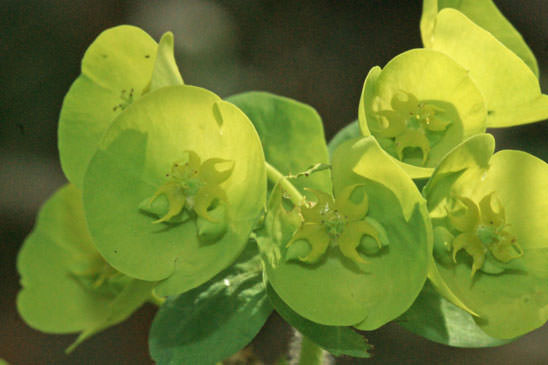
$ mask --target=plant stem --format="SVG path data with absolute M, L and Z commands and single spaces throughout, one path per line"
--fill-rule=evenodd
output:
M 268 179 L 272 181 L 275 184 L 279 184 L 287 195 L 293 204 L 297 206 L 302 206 L 305 202 L 305 198 L 297 189 L 291 182 L 289 182 L 288 178 L 279 171 L 274 167 L 265 161 L 265 163 Z
M 324 350 L 313 342 L 309 340 L 306 336 L 302 335 L 301 340 L 301 344 L 299 360 L 299 365 L 322 365 L 323 356 L 323 352 Z

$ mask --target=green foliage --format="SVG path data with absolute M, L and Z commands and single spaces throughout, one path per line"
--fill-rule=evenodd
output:
M 367 358 L 372 355 L 368 352 L 372 350 L 372 346 L 368 344 L 367 340 L 349 327 L 335 326 L 326 326 L 308 320 L 300 316 L 291 309 L 276 293 L 269 285 L 267 289 L 268 296 L 277 313 L 292 326 L 305 336 L 315 343 L 335 356 L 342 356 L 344 355 L 361 358 Z
M 267 298 L 262 276 L 261 264 L 255 244 L 251 242 L 240 258 L 228 269 L 217 275 L 210 281 L 188 292 L 175 297 L 170 297 L 161 307 L 155 318 L 151 328 L 149 345 L 152 358 L 159 364 L 214 364 L 228 357 L 249 343 L 261 328 L 272 311 L 272 306 Z
M 227 100 L 239 107 L 250 119 L 259 134 L 264 151 L 266 161 L 272 165 L 280 172 L 285 175 L 292 175 L 303 171 L 317 163 L 328 163 L 329 160 L 321 118 L 313 108 L 307 105 L 291 99 L 263 92 L 249 92 L 229 97 Z M 292 183 L 302 192 L 305 187 L 328 191 L 332 188 L 329 172 L 324 172 L 300 177 Z
M 304 353 L 319 354 L 318 346 L 337 356 L 369 357 L 370 344 L 351 328 L 374 330 L 395 319 L 411 331 L 436 342 L 457 347 L 485 347 L 502 345 L 539 327 L 548 320 L 548 164 L 522 151 L 495 151 L 494 137 L 484 133 L 487 127 L 508 127 L 548 118 L 548 96 L 541 93 L 536 60 L 521 37 L 490 0 L 425 0 L 420 27 L 425 48 L 405 51 L 382 67 L 372 67 L 365 80 L 358 107 L 358 121 L 349 124 L 326 145 L 321 118 L 312 107 L 294 100 L 263 92 L 247 92 L 224 99 L 205 89 L 184 84 L 174 58 L 173 34 L 165 32 L 158 44 L 139 28 L 124 25 L 103 31 L 84 54 L 81 73 L 66 95 L 59 123 L 59 148 L 62 168 L 71 183 L 60 189 L 41 209 L 34 230 L 25 241 L 16 262 L 23 287 L 17 299 L 18 312 L 31 327 L 50 333 L 81 333 L 69 351 L 95 333 L 124 320 L 147 300 L 161 305 L 150 332 L 150 352 L 158 364 L 216 364 L 252 341 L 273 309 L 306 337 Z
M 436 342 L 446 345 L 457 347 L 476 348 L 498 346 L 506 344 L 511 341 L 497 339 L 490 337 L 481 330 L 475 322 L 472 315 L 461 309 L 447 300 L 440 296 L 433 286 L 427 282 L 421 293 L 409 310 L 403 316 L 398 319 L 399 324 L 406 329 L 416 334 Z

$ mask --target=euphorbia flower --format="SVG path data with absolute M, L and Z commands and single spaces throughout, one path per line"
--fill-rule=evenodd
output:
M 346 257 L 358 263 L 367 263 L 357 250 L 364 235 L 372 237 L 380 250 L 383 246 L 378 229 L 365 219 L 368 211 L 368 198 L 365 192 L 361 192 L 361 201 L 356 203 L 350 200 L 351 194 L 361 186 L 352 185 L 343 189 L 336 201 L 328 194 L 318 191 L 312 190 L 318 201 L 311 203 L 312 207 L 304 206 L 301 211 L 303 221 L 291 241 L 287 243 L 290 251 L 292 244 L 300 240 L 306 241 L 311 248 L 306 256 L 300 257 L 301 261 L 313 263 L 325 254 L 330 244 L 338 246 L 341 253 Z M 385 240 L 384 245 L 389 243 Z
M 165 195 L 168 201 L 169 209 L 166 214 L 152 223 L 166 222 L 181 213 L 185 207 L 189 208 L 200 217 L 210 221 L 216 221 L 216 219 L 210 216 L 207 209 L 214 203 L 221 204 L 227 204 L 226 194 L 220 184 L 226 181 L 232 173 L 234 166 L 230 161 L 218 158 L 211 158 L 202 163 L 199 156 L 193 151 L 186 151 L 186 158 L 173 164 L 170 175 L 168 173 L 169 180 L 156 191 L 152 198 L 147 201 L 149 206 L 160 196 Z M 229 168 L 223 171 L 218 171 L 215 165 L 229 163 Z
M 412 178 L 427 178 L 445 154 L 467 137 L 485 131 L 486 110 L 483 97 L 466 70 L 449 57 L 439 52 L 422 49 L 415 49 L 403 53 L 394 58 L 382 69 L 378 66 L 371 69 L 365 81 L 359 107 L 359 123 L 363 136 L 374 135 L 384 150 L 394 157 Z
M 315 322 L 328 325 L 352 325 L 361 329 L 374 329 L 399 316 L 410 306 L 425 282 L 431 247 L 431 228 L 424 201 L 413 182 L 388 154 L 384 153 L 373 137 L 348 140 L 340 145 L 333 155 L 332 166 L 333 194 L 315 191 L 317 199 L 301 209 L 298 217 L 296 208 L 288 212 L 281 203 L 270 208 L 266 218 L 268 236 L 258 238 L 264 258 L 267 278 L 278 295 L 298 314 Z
M 493 192 L 482 198 L 478 204 L 466 197 L 456 198 L 457 204 L 461 203 L 464 207 L 464 212 L 459 208 L 448 211 L 449 225 L 460 233 L 451 241 L 453 261 L 456 261 L 456 255 L 462 248 L 472 257 L 473 261 L 471 274 L 472 278 L 477 270 L 483 267 L 486 257 L 491 257 L 502 263 L 506 263 L 523 255 L 523 251 L 516 240 L 515 236 L 510 233 L 505 222 L 505 213 L 504 208 Z M 495 203 L 497 208 L 492 207 Z
M 548 164 L 524 152 L 504 150 L 493 154 L 495 140 L 490 135 L 482 134 L 470 138 L 454 149 L 441 163 L 424 189 L 434 228 L 434 263 L 430 276 L 437 289 L 449 300 L 474 315 L 477 323 L 491 337 L 507 339 L 522 335 L 544 324 L 548 318 L 548 272 L 548 227 L 545 221 L 548 210 Z
M 146 280 L 162 280 L 157 289 L 158 295 L 174 295 L 193 288 L 205 282 L 232 263 L 247 243 L 249 234 L 265 204 L 266 182 L 264 155 L 256 132 L 246 115 L 233 105 L 223 101 L 216 95 L 204 89 L 182 85 L 162 88 L 142 96 L 115 119 L 103 138 L 84 178 L 84 206 L 90 232 L 98 249 L 109 264 L 124 274 Z

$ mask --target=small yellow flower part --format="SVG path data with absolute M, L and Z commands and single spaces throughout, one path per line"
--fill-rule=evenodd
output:
M 456 207 L 448 212 L 448 219 L 453 228 L 460 232 L 452 241 L 452 251 L 453 261 L 456 262 L 456 254 L 463 249 L 472 257 L 473 261 L 471 274 L 472 278 L 477 271 L 483 267 L 488 254 L 501 263 L 506 263 L 523 255 L 523 251 L 513 235 L 507 231 L 508 226 L 505 222 L 505 210 L 493 192 L 481 199 L 479 204 L 466 197 L 457 197 L 455 202 Z
M 371 129 L 375 136 L 383 138 L 394 138 L 395 149 L 397 156 L 400 160 L 404 160 L 404 153 L 406 148 L 414 147 L 420 149 L 422 154 L 422 165 L 425 165 L 428 159 L 431 147 L 434 143 L 429 138 L 433 133 L 442 132 L 447 129 L 451 121 L 441 119 L 439 115 L 445 110 L 433 104 L 425 102 L 420 102 L 413 94 L 403 91 L 392 97 L 391 104 L 392 110 L 380 110 L 377 114 L 380 120 L 380 127 Z
M 161 195 L 165 195 L 169 204 L 169 210 L 165 215 L 152 223 L 168 222 L 172 218 L 181 213 L 185 207 L 189 210 L 193 210 L 196 215 L 212 222 L 217 222 L 208 212 L 209 207 L 217 203 L 226 202 L 226 194 L 220 184 L 224 182 L 231 176 L 234 166 L 233 161 L 226 160 L 218 158 L 213 158 L 206 160 L 202 163 L 200 157 L 193 151 L 186 151 L 186 156 L 181 160 L 174 163 L 171 169 L 171 173 L 166 175 L 170 179 L 159 188 L 149 201 L 149 205 Z M 222 170 L 217 170 L 217 165 L 222 165 L 226 167 Z
M 302 224 L 287 245 L 289 247 L 299 240 L 307 241 L 311 248 L 306 255 L 299 259 L 304 262 L 313 263 L 319 260 L 325 253 L 331 244 L 338 245 L 340 252 L 346 257 L 357 263 L 366 263 L 357 250 L 363 236 L 371 236 L 376 242 L 379 249 L 383 248 L 377 229 L 364 219 L 368 211 L 368 198 L 364 191 L 360 202 L 354 202 L 349 198 L 360 185 L 351 185 L 342 190 L 336 200 L 330 195 L 320 191 L 308 189 L 317 197 L 317 201 L 301 207 L 301 213 L 303 220 Z
M 86 268 L 81 270 L 81 268 L 72 270 L 72 275 L 83 284 L 88 286 L 92 290 L 100 289 L 108 285 L 111 280 L 120 276 L 122 274 L 108 264 L 101 256 L 97 255 L 95 257 L 91 258 Z

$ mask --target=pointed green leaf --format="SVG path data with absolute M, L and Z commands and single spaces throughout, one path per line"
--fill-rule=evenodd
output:
M 326 326 L 308 320 L 300 316 L 291 309 L 288 305 L 284 303 L 271 286 L 267 286 L 267 290 L 268 296 L 277 313 L 292 326 L 305 336 L 318 345 L 335 356 L 341 356 L 345 355 L 360 358 L 367 358 L 371 357 L 370 351 L 373 347 L 367 343 L 367 339 L 363 337 L 349 327 L 335 326 Z
M 420 26 L 424 46 L 428 48 L 432 46 L 433 31 L 435 26 L 436 16 L 439 11 L 445 8 L 453 8 L 461 12 L 477 25 L 489 32 L 498 40 L 524 61 L 536 76 L 538 79 L 539 73 L 537 62 L 534 55 L 519 33 L 498 9 L 492 0 L 423 0 L 423 11 Z
M 482 331 L 475 322 L 472 315 L 456 306 L 439 295 L 431 284 L 427 282 L 420 295 L 411 307 L 398 321 L 401 326 L 414 333 L 435 342 L 455 347 L 476 348 L 498 346 L 509 343 L 511 341 L 497 339 L 489 336 Z
M 265 287 L 262 281 L 262 268 L 255 243 L 250 243 L 247 248 L 235 264 L 215 277 L 210 281 L 186 293 L 168 299 L 160 308 L 154 319 L 150 332 L 149 345 L 151 355 L 158 365 L 171 364 L 214 364 L 225 359 L 240 350 L 252 340 L 262 327 L 272 311 L 272 306 L 266 295 Z
M 232 96 L 227 100 L 238 106 L 251 120 L 258 132 L 264 149 L 266 161 L 285 175 L 297 174 L 318 163 L 328 164 L 329 160 L 321 118 L 313 108 L 303 103 L 287 98 L 263 92 L 248 92 Z M 324 171 L 303 176 L 291 182 L 303 192 L 304 187 L 314 188 L 327 191 L 331 189 L 331 184 L 329 171 Z
M 81 200 L 81 193 L 72 185 L 66 185 L 45 203 L 39 214 L 36 226 L 25 242 L 18 256 L 17 267 L 21 277 L 22 288 L 17 299 L 18 311 L 26 322 L 33 328 L 50 333 L 63 333 L 82 332 L 76 343 L 69 350 L 93 334 L 126 319 L 129 315 L 149 299 L 156 282 L 146 282 L 128 278 L 121 275 L 113 275 L 100 281 L 101 268 L 108 268 L 94 247 L 86 227 Z
M 501 43 L 491 34 L 474 23 L 459 11 L 449 8 L 440 11 L 436 18 L 432 38 L 431 48 L 446 54 L 467 70 L 484 97 L 488 112 L 487 127 L 505 127 L 534 122 L 548 118 L 548 96 L 541 94 L 539 82 L 535 75 L 527 65 L 515 54 Z
M 128 275 L 145 280 L 162 280 L 157 289 L 158 295 L 172 295 L 181 293 L 204 283 L 234 261 L 245 246 L 250 231 L 265 204 L 266 178 L 263 153 L 258 136 L 248 118 L 238 109 L 207 90 L 190 86 L 164 87 L 142 97 L 116 119 L 102 140 L 99 149 L 91 161 L 84 182 L 84 204 L 89 227 L 98 249 L 110 264 Z M 202 162 L 212 158 L 222 158 L 233 162 L 234 166 L 229 178 L 215 189 L 226 194 L 226 215 L 226 231 L 214 243 L 200 241 L 195 217 L 198 212 L 189 208 L 192 216 L 189 220 L 153 224 L 159 217 L 143 212 L 139 207 L 144 200 L 153 196 L 158 189 L 171 179 L 168 175 L 176 163 L 188 154 L 188 150 L 196 153 Z M 209 197 L 199 193 L 187 202 L 202 208 L 200 201 Z M 198 176 L 194 184 L 199 187 L 202 182 Z
M 172 35 L 168 33 L 164 36 L 160 48 L 147 33 L 134 26 L 123 25 L 103 31 L 86 51 L 82 61 L 81 74 L 72 85 L 64 100 L 60 116 L 58 133 L 60 157 L 63 170 L 68 179 L 78 187 L 82 188 L 84 174 L 91 158 L 95 152 L 102 136 L 113 120 L 143 94 L 157 87 L 183 83 L 173 59 Z

